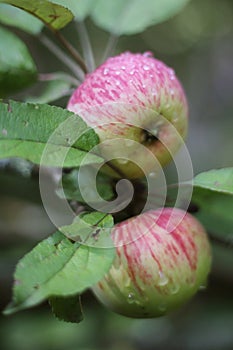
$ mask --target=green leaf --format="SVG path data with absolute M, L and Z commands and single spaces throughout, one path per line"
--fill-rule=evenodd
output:
M 208 231 L 214 234 L 225 235 L 232 234 L 233 222 L 233 196 L 228 194 L 219 193 L 208 189 L 203 189 L 198 187 L 194 189 L 192 199 L 192 203 L 197 206 L 198 210 L 194 215 L 201 221 Z
M 88 16 L 96 2 L 96 0 L 54 0 L 53 2 L 64 6 L 70 9 L 74 15 L 77 20 L 83 20 Z
M 111 238 L 111 230 L 114 225 L 114 221 L 112 216 L 108 214 L 99 212 L 94 212 L 90 213 L 83 213 L 76 217 L 71 225 L 63 226 L 60 229 L 61 232 L 70 239 L 86 245 L 95 247 L 106 248 L 113 247 L 113 242 Z
M 6 25 L 16 27 L 22 30 L 27 32 L 27 33 L 35 35 L 40 33 L 43 27 L 43 23 L 35 17 L 28 13 L 20 9 L 7 4 L 0 4 L 0 22 L 1 22 Z
M 210 233 L 224 235 L 232 234 L 233 222 L 233 173 L 233 168 L 224 168 L 222 169 L 214 169 L 197 175 L 194 179 L 194 188 L 192 198 L 192 202 L 199 208 L 195 216 L 202 222 Z
M 233 168 L 225 168 L 221 169 L 215 169 L 205 172 L 202 173 L 198 175 L 194 178 L 194 186 L 197 187 L 208 189 L 213 191 L 226 193 L 231 194 L 233 194 Z
M 13 300 L 11 304 L 5 309 L 4 313 L 8 314 L 37 305 L 48 298 L 56 296 L 72 296 L 83 292 L 83 291 L 99 281 L 110 268 L 115 255 L 115 249 L 109 249 L 96 248 L 85 245 L 81 245 L 77 242 L 73 243 L 60 232 L 58 230 L 55 234 L 39 243 L 35 248 L 21 259 L 16 268 L 14 277 Z
M 0 93 L 0 97 L 3 97 L 10 93 L 14 92 L 20 89 L 27 87 L 35 81 L 37 76 L 37 72 L 36 67 L 32 58 L 25 44 L 15 35 L 9 31 L 0 27 Z
M 116 35 L 129 34 L 127 35 L 139 33 L 148 27 L 162 22 L 168 19 L 180 11 L 190 0 L 143 0 L 145 1 L 139 0 L 97 0 L 92 12 L 91 16 L 95 23 L 102 28 Z
M 43 0 L 0 0 L 0 3 L 3 3 L 11 5 L 21 9 L 31 14 L 40 20 L 52 30 L 59 30 L 66 26 L 70 22 L 73 20 L 73 16 L 70 10 L 60 5 L 55 4 L 49 1 Z
M 89 128 L 81 118 L 73 113 L 58 107 L 46 105 L 37 105 L 12 101 L 8 104 L 0 103 L 0 158 L 21 157 L 34 163 L 50 166 L 67 167 L 76 167 L 83 165 L 102 163 L 103 159 L 89 152 L 99 141 L 98 137 L 93 130 Z
M 88 166 L 84 168 L 83 167 L 80 173 L 79 170 L 75 169 L 68 174 L 64 174 L 62 180 L 61 187 L 57 190 L 57 194 L 62 198 L 66 198 L 71 200 L 75 200 L 82 203 L 86 203 L 87 197 L 89 203 L 96 203 L 100 201 L 98 195 L 105 200 L 109 200 L 113 199 L 114 195 L 114 190 L 112 186 L 110 177 L 102 173 L 98 172 L 95 181 L 96 186 L 94 186 L 93 178 L 92 174 L 93 172 L 93 168 Z M 80 191 L 80 184 L 83 187 Z
M 51 297 L 49 300 L 50 305 L 55 316 L 60 320 L 68 322 L 76 323 L 80 323 L 83 319 L 82 309 L 81 306 L 80 297 L 76 295 L 75 296 L 67 297 Z

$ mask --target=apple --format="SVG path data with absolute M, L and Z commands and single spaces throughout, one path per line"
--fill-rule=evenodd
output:
M 174 208 L 165 208 L 146 212 L 117 224 L 112 231 L 112 237 L 116 250 L 116 257 L 110 270 L 99 283 L 92 288 L 93 292 L 102 303 L 113 311 L 129 317 L 142 318 L 148 318 L 160 316 L 180 306 L 190 299 L 197 291 L 205 285 L 211 265 L 211 251 L 207 235 L 202 225 L 190 214 L 180 209 Z
M 67 105 L 68 110 L 80 115 L 90 127 L 94 128 L 100 139 L 99 152 L 117 170 L 121 177 L 132 179 L 140 178 L 154 170 L 156 159 L 162 167 L 169 162 L 182 144 L 187 131 L 188 106 L 184 91 L 173 70 L 147 52 L 143 54 L 126 52 L 109 59 L 86 77 L 85 81 L 74 91 Z

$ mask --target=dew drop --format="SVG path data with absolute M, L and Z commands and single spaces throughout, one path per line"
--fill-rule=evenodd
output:
M 121 69 L 124 70 L 127 68 L 125 66 L 121 66 Z
M 132 75 L 134 75 L 135 71 L 136 70 L 131 70 L 129 74 Z
M 180 289 L 180 286 L 178 285 L 173 285 L 170 291 L 172 295 L 174 295 L 178 293 Z
M 153 57 L 153 53 L 151 51 L 147 51 L 143 53 L 143 56 L 146 57 Z
M 158 310 L 162 312 L 165 312 L 167 308 L 166 304 L 165 303 L 161 303 L 158 307 Z
M 103 72 L 103 75 L 108 75 L 109 71 L 108 67 L 107 69 L 106 67 Z
M 131 304 L 135 302 L 135 297 L 133 293 L 129 293 L 128 296 L 128 302 Z
M 39 107 L 38 105 L 35 105 L 35 108 L 36 110 L 40 108 Z
M 206 289 L 207 287 L 207 285 L 208 284 L 204 283 L 199 286 L 199 290 L 202 291 Z
M 174 93 L 174 89 L 170 89 L 170 92 L 171 96 L 174 96 L 175 92 Z
M 120 75 L 121 72 L 120 71 L 116 71 L 115 73 L 116 75 Z
M 2 129 L 2 135 L 7 136 L 8 133 L 6 129 Z
M 171 68 L 170 67 L 168 71 L 169 73 L 169 74 L 174 76 L 175 74 L 174 70 Z
M 147 65 L 145 65 L 144 64 L 143 69 L 146 71 L 150 70 L 150 67 Z
M 168 279 L 166 275 L 161 271 L 159 271 L 159 279 L 158 284 L 159 286 L 163 286 L 167 285 L 168 281 Z

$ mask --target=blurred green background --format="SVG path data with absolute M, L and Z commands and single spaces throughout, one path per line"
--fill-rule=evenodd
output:
M 78 325 L 66 324 L 55 319 L 46 303 L 36 308 L 8 317 L 0 316 L 0 342 L 2 350 L 78 350 L 117 349 L 128 350 L 178 349 L 233 350 L 233 241 L 231 234 L 228 247 L 213 245 L 214 261 L 213 268 L 207 289 L 203 290 L 188 304 L 172 315 L 153 320 L 132 320 L 112 313 L 100 306 L 89 291 L 83 295 L 84 321 Z M 180 13 L 164 23 L 149 28 L 141 34 L 130 36 L 122 36 L 119 40 L 114 54 L 129 50 L 135 52 L 152 51 L 155 56 L 174 68 L 184 87 L 188 97 L 190 109 L 190 120 L 187 144 L 192 160 L 195 174 L 213 168 L 233 166 L 233 8 L 233 0 L 192 0 Z M 0 175 L 0 282 L 1 292 L 0 305 L 1 309 L 10 301 L 12 278 L 14 267 L 18 260 L 38 242 L 54 230 L 42 207 L 39 198 L 37 175 L 29 182 L 27 178 L 27 167 L 18 166 L 24 169 L 22 176 L 17 175 L 17 182 L 14 174 L 2 165 Z M 22 32 L 17 33 L 26 41 L 37 64 L 39 72 L 44 73 L 63 69 L 59 61 L 38 42 Z M 97 65 L 101 60 L 109 35 L 97 27 L 88 18 L 86 22 L 94 49 Z M 64 34 L 78 47 L 78 38 L 71 26 L 64 30 Z M 66 106 L 67 97 L 56 102 L 57 105 Z M 23 97 L 22 93 L 12 97 L 19 100 Z M 38 86 L 29 91 L 38 91 Z

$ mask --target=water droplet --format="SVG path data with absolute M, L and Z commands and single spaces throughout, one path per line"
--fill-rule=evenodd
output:
M 143 56 L 146 57 L 153 57 L 153 53 L 151 51 L 147 51 L 143 53 Z
M 199 290 L 202 291 L 206 289 L 207 287 L 207 283 L 204 283 L 199 286 Z
M 128 295 L 128 302 L 131 304 L 135 302 L 135 297 L 133 293 L 131 291 Z
M 35 105 L 35 109 L 39 109 L 39 106 L 37 105 Z
M 200 287 L 199 285 L 199 290 L 205 290 L 206 288 L 206 286 L 205 285 L 201 285 Z
M 117 80 L 115 84 L 118 86 L 120 85 L 120 81 Z
M 180 286 L 175 284 L 175 285 L 172 286 L 170 290 L 170 293 L 173 295 L 177 294 L 179 292 L 180 288 Z
M 145 89 L 146 85 L 144 84 L 142 84 L 142 88 Z
M 109 73 L 109 69 L 107 68 L 105 68 L 103 72 L 103 75 L 107 75 Z
M 2 129 L 2 135 L 7 136 L 8 133 L 6 129 Z
M 135 145 L 135 141 L 130 139 L 126 139 L 125 141 L 125 145 L 128 147 L 131 147 Z
M 121 72 L 120 71 L 116 71 L 115 73 L 116 75 L 120 75 Z
M 169 68 L 168 73 L 169 71 L 169 75 L 173 75 L 174 76 L 175 75 L 175 71 L 171 68 Z
M 129 74 L 132 75 L 134 75 L 135 71 L 136 70 L 131 70 Z
M 125 66 L 121 66 L 121 69 L 124 70 L 127 68 Z
M 170 89 L 170 92 L 171 96 L 174 96 L 175 92 L 174 93 L 174 89 Z
M 165 312 L 167 308 L 166 304 L 165 303 L 161 303 L 158 307 L 158 310 L 162 312 Z
M 145 65 L 144 64 L 143 69 L 146 71 L 150 70 L 150 67 L 147 65 Z
M 167 285 L 168 281 L 168 279 L 166 275 L 161 271 L 159 271 L 159 279 L 158 284 L 159 286 L 163 286 Z
M 118 159 L 118 161 L 120 164 L 124 164 L 123 165 L 128 163 L 128 159 L 120 158 L 122 159 Z

